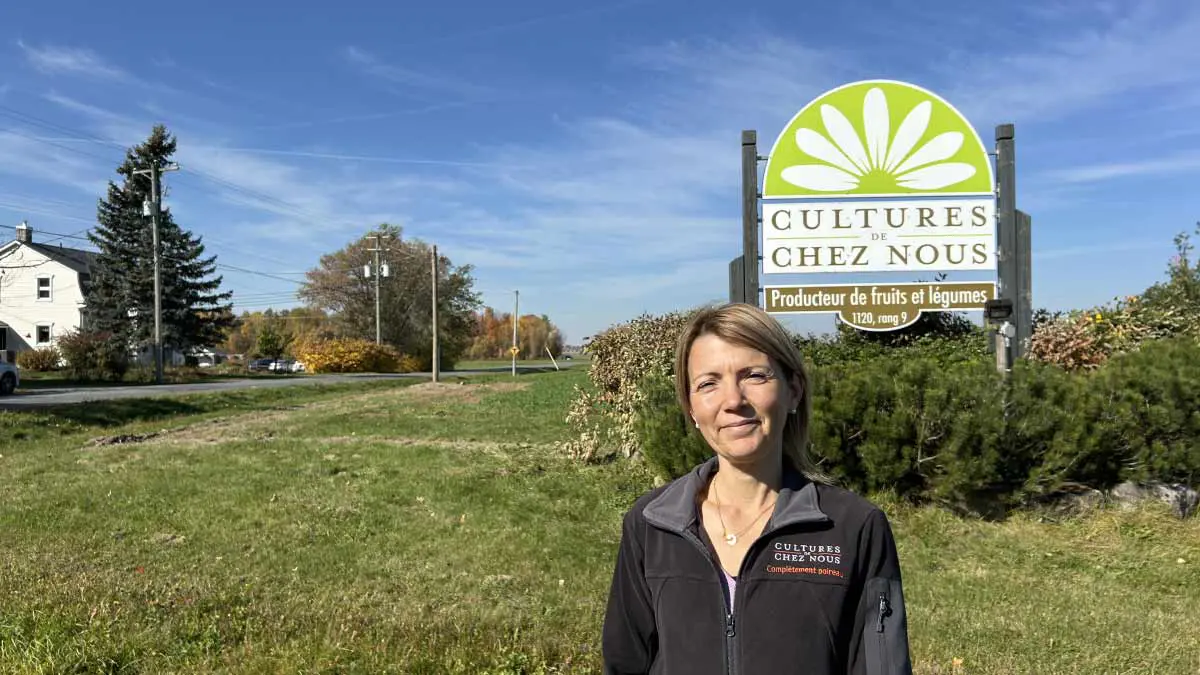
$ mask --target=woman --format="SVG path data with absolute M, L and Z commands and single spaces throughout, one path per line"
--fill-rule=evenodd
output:
M 639 498 L 625 517 L 603 631 L 605 674 L 833 674 L 892 675 L 911 673 L 905 609 L 898 558 L 888 519 L 878 508 L 848 491 L 827 485 L 815 471 L 806 451 L 811 404 L 802 359 L 786 331 L 761 309 L 742 303 L 701 310 L 684 328 L 674 357 L 678 402 L 716 455 L 684 476 Z

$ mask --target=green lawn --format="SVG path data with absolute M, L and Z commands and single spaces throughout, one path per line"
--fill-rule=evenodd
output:
M 27 413 L 0 412 L 0 673 L 529 673 L 598 671 L 598 633 L 622 512 L 651 482 L 643 472 L 619 464 L 582 467 L 557 457 L 552 444 L 566 436 L 565 401 L 587 375 L 578 371 L 446 380 L 441 384 L 395 381 L 214 394 Z M 897 530 L 906 578 L 915 661 L 918 673 L 1196 673 L 1200 668 L 1200 626 L 1192 619 L 1200 600 L 1200 518 L 1181 523 L 1160 510 L 1112 511 L 1060 525 L 1019 517 L 1000 524 L 963 520 L 938 510 L 885 504 Z
M 558 357 L 554 360 L 548 358 L 530 359 L 518 359 L 516 363 L 518 368 L 546 368 L 553 369 L 557 363 L 558 368 L 564 368 L 570 365 L 577 365 L 590 362 L 584 357 L 577 356 L 569 360 Z M 484 359 L 482 360 L 465 360 L 455 363 L 453 370 L 458 371 L 464 371 L 480 369 L 493 369 L 510 368 L 512 364 L 511 359 Z

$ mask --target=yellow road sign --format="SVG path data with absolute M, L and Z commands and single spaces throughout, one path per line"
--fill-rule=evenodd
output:
M 515 355 L 519 354 L 519 348 L 515 346 L 514 346 L 509 349 L 511 355 L 515 356 Z

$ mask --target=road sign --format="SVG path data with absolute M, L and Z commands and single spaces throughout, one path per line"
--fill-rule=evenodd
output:
M 515 356 L 519 354 L 519 348 L 515 346 L 514 346 L 509 349 L 511 355 Z

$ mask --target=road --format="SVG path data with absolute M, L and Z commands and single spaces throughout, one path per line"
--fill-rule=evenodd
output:
M 19 389 L 16 395 L 0 398 L 0 410 L 17 410 L 77 404 L 93 401 L 164 396 L 249 389 L 343 383 L 368 380 L 412 378 L 430 378 L 432 373 L 427 372 L 400 374 L 335 374 L 269 378 L 227 379 L 201 383 L 177 384 L 71 387 L 25 390 Z M 510 366 L 484 369 L 442 372 L 442 377 L 454 377 L 512 372 Z M 536 366 L 524 367 L 517 365 L 518 374 L 548 371 L 554 368 Z M 571 368 L 572 362 L 563 362 L 560 367 Z

